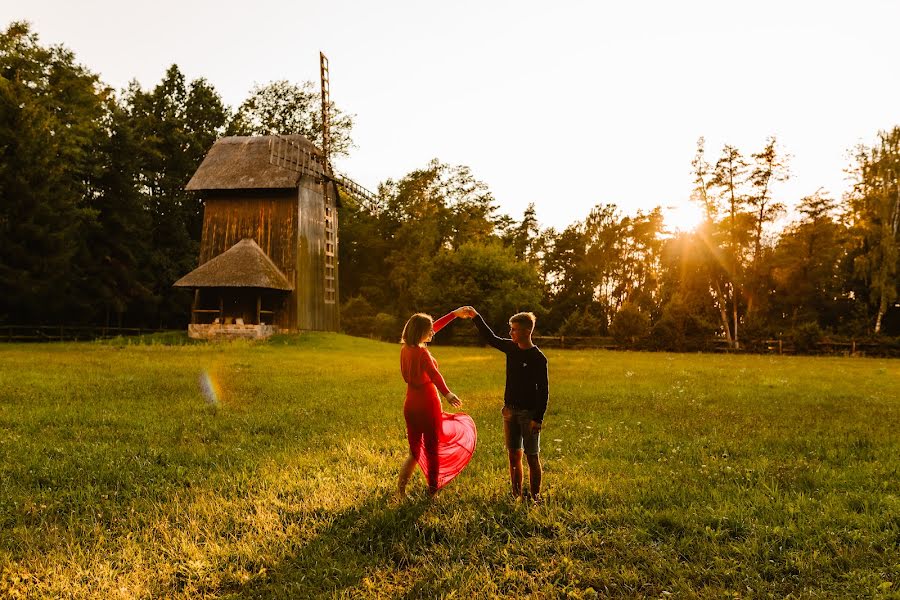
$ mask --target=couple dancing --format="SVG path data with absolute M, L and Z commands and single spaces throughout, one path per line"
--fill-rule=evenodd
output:
M 463 413 L 443 413 L 438 391 L 452 407 L 461 408 L 461 400 L 449 390 L 433 357 L 426 347 L 435 334 L 456 318 L 472 318 L 486 343 L 506 354 L 506 381 L 503 412 L 505 441 L 508 452 L 512 493 L 515 498 L 521 497 L 523 484 L 523 453 L 527 459 L 531 497 L 536 503 L 541 501 L 540 491 L 542 474 L 539 452 L 540 433 L 549 395 L 547 359 L 531 340 L 536 319 L 533 313 L 518 313 L 509 319 L 510 338 L 497 337 L 478 312 L 471 305 L 456 309 L 434 322 L 428 314 L 415 313 L 405 325 L 402 333 L 401 370 L 407 389 L 404 411 L 410 453 L 402 466 L 398 480 L 398 492 L 401 497 L 418 463 L 426 476 L 429 494 L 433 495 L 462 471 L 472 457 L 477 437 L 475 424 L 471 417 Z

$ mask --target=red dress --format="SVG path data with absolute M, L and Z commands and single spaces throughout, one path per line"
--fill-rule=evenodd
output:
M 408 383 L 404 411 L 410 452 L 416 459 L 427 478 L 429 489 L 438 490 L 451 481 L 469 462 L 475 449 L 477 434 L 474 422 L 471 417 L 463 413 L 442 413 L 438 390 L 446 395 L 449 391 L 434 359 L 426 348 L 416 346 L 412 347 L 404 345 L 401 350 L 401 370 L 404 380 Z M 451 313 L 434 322 L 433 328 L 436 333 L 456 317 Z

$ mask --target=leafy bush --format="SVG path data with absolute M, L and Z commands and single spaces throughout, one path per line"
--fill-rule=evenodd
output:
M 598 336 L 602 334 L 606 328 L 606 323 L 600 318 L 591 313 L 587 308 L 573 312 L 566 319 L 559 330 L 559 334 L 563 336 Z
M 763 319 L 757 318 L 753 318 L 743 325 L 739 332 L 739 340 L 741 348 L 745 350 L 756 351 L 765 351 L 766 341 L 777 337 L 773 327 Z
M 618 344 L 625 346 L 632 346 L 642 339 L 646 337 L 650 328 L 650 324 L 649 317 L 634 306 L 630 304 L 625 304 L 615 315 L 610 327 L 610 332 Z
M 683 329 L 675 319 L 667 315 L 654 324 L 650 333 L 649 347 L 656 350 L 668 350 L 673 351 L 682 350 L 684 346 L 684 334 Z
M 372 320 L 371 335 L 385 341 L 399 341 L 402 333 L 402 327 L 398 319 L 392 315 L 384 313 L 378 313 Z
M 662 307 L 662 315 L 652 327 L 647 347 L 656 350 L 693 351 L 708 349 L 710 340 L 715 334 L 718 328 L 716 324 L 710 322 L 704 312 L 688 305 L 679 295 L 675 295 Z
M 343 331 L 349 335 L 362 336 L 368 336 L 372 335 L 375 323 L 375 313 L 374 309 L 366 299 L 358 295 L 347 300 L 341 308 L 341 326 Z
M 817 322 L 808 322 L 798 325 L 792 332 L 792 337 L 796 352 L 801 353 L 808 353 L 816 348 L 816 344 L 822 340 L 823 336 L 823 332 Z
M 498 243 L 482 243 L 468 242 L 455 249 L 442 248 L 431 261 L 429 269 L 414 286 L 418 300 L 415 305 L 417 309 L 437 317 L 448 310 L 460 305 L 473 305 L 495 331 L 505 331 L 509 316 L 521 311 L 532 311 L 540 316 L 543 311 L 541 304 L 543 288 L 539 274 L 534 266 L 517 259 L 512 250 Z

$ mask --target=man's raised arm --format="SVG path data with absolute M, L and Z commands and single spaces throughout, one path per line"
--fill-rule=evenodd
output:
M 496 336 L 480 314 L 471 307 L 466 307 L 471 310 L 472 318 L 483 340 L 493 347 L 501 351 L 506 352 L 513 343 L 511 339 L 503 338 Z

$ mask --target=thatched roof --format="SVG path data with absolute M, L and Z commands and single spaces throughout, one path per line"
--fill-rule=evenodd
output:
M 260 247 L 251 239 L 245 238 L 226 251 L 208 261 L 173 284 L 176 287 L 198 288 L 209 287 L 247 287 L 283 290 L 292 290 L 293 286 Z
M 299 184 L 300 174 L 294 170 L 273 164 L 270 160 L 270 142 L 277 136 L 259 136 L 245 137 L 224 137 L 216 141 L 185 188 L 192 191 L 244 189 L 287 189 L 296 188 Z M 285 138 L 316 155 L 321 156 L 320 150 L 302 135 L 287 135 L 278 137 Z

